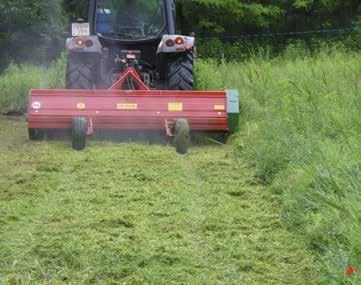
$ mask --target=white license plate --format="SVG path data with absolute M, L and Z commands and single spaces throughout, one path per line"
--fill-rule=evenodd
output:
M 90 28 L 89 23 L 73 23 L 72 26 L 72 35 L 73 37 L 80 36 L 89 36 L 90 34 Z

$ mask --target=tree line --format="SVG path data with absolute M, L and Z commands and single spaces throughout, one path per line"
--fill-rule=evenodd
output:
M 328 29 L 350 27 L 360 22 L 361 4 L 359 0 L 215 0 L 177 0 L 176 5 L 177 9 L 177 22 L 184 33 L 194 32 L 199 35 L 204 36 L 238 35 L 254 33 L 300 31 L 316 29 Z M 10 61 L 22 61 L 31 59 L 46 60 L 55 56 L 64 46 L 64 39 L 69 32 L 69 25 L 72 20 L 81 17 L 86 19 L 88 0 L 0 0 L 0 67 L 5 65 Z

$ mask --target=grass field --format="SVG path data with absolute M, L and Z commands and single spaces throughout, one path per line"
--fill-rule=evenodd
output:
M 92 283 L 135 283 L 228 284 L 361 284 L 361 119 L 361 54 L 329 49 L 312 56 L 295 46 L 288 49 L 279 58 L 269 59 L 262 53 L 242 63 L 220 63 L 213 60 L 197 60 L 197 87 L 204 90 L 238 88 L 241 95 L 241 129 L 228 146 L 205 146 L 193 149 L 187 157 L 175 156 L 171 147 L 130 144 L 121 145 L 97 143 L 83 153 L 72 153 L 67 142 L 33 143 L 26 141 L 25 123 L 1 118 L 1 173 L 0 258 L 0 278 L 19 283 Z M 12 66 L 0 78 L 0 111 L 24 110 L 29 87 L 55 87 L 63 85 L 64 60 L 60 60 L 47 69 L 28 66 Z M 357 270 L 348 275 L 350 267 Z M 20 74 L 21 69 L 29 72 Z
M 257 184 L 253 172 L 245 163 L 237 159 L 231 146 L 207 146 L 192 149 L 188 156 L 176 155 L 173 148 L 165 146 L 132 144 L 119 145 L 95 143 L 84 152 L 72 152 L 69 142 L 29 142 L 26 137 L 26 123 L 22 120 L 13 120 L 0 117 L 0 283 L 9 284 L 179 284 L 317 284 L 311 258 L 302 246 L 302 242 L 293 236 L 282 226 L 278 203 L 271 194 Z

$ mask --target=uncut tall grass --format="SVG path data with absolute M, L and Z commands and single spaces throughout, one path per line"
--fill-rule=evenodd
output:
M 283 55 L 273 60 L 265 59 L 257 55 L 243 63 L 223 63 L 218 65 L 214 60 L 198 61 L 197 84 L 200 90 L 219 90 L 236 87 L 240 91 L 242 116 L 242 130 L 234 140 L 238 155 L 249 160 L 256 170 L 257 176 L 281 201 L 283 221 L 289 229 L 303 236 L 307 247 L 314 255 L 320 266 L 320 271 L 324 284 L 340 284 L 346 280 L 353 284 L 360 284 L 361 280 L 361 122 L 361 53 L 347 53 L 340 50 L 328 50 L 311 57 L 296 47 L 290 47 Z M 345 270 L 350 265 L 359 270 L 351 276 L 346 275 Z
M 0 113 L 15 112 L 21 113 L 26 112 L 27 108 L 28 93 L 30 89 L 49 88 L 64 88 L 65 84 L 65 67 L 66 63 L 64 54 L 60 58 L 52 63 L 47 67 L 26 64 L 20 65 L 10 64 L 4 73 L 0 74 Z

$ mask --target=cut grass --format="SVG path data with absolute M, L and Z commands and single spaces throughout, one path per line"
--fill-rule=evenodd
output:
M 72 152 L 69 142 L 29 142 L 26 137 L 26 123 L 0 118 L 0 283 L 11 284 L 177 284 L 317 284 L 311 258 L 302 247 L 302 243 L 283 228 L 279 215 L 279 206 L 269 192 L 258 186 L 253 173 L 242 161 L 236 159 L 233 148 L 229 146 L 193 148 L 188 156 L 175 155 L 174 148 L 156 145 L 96 143 L 82 152 Z

